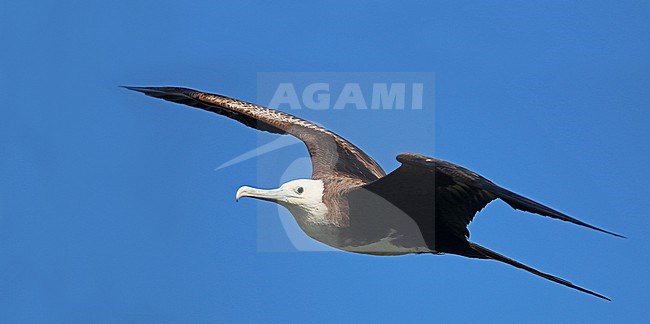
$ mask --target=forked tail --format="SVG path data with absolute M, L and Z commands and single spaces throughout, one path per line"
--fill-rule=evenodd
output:
M 563 279 L 540 271 L 504 256 L 479 245 L 471 242 L 469 242 L 470 246 L 476 251 L 482 255 L 488 258 L 503 262 L 513 266 L 524 270 L 544 278 L 560 284 L 580 291 L 588 294 L 610 301 L 612 300 L 607 297 L 602 295 L 573 284 L 573 283 Z

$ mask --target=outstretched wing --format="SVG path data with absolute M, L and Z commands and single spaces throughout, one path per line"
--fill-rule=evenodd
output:
M 608 300 L 605 296 L 581 287 L 561 278 L 537 270 L 467 240 L 469 234 L 467 227 L 477 212 L 493 200 L 498 198 L 503 200 L 514 208 L 566 221 L 620 237 L 620 235 L 590 225 L 500 187 L 487 179 L 463 167 L 444 161 L 416 154 L 408 153 L 398 155 L 396 159 L 402 163 L 400 167 L 386 176 L 374 182 L 362 186 L 357 190 L 368 190 L 380 196 L 410 216 L 418 225 L 424 237 L 428 237 L 428 244 L 438 252 L 457 254 L 471 258 L 492 259 L 503 262 L 568 287 Z
M 311 157 L 313 170 L 312 177 L 316 179 L 321 179 L 334 172 L 342 176 L 358 178 L 366 182 L 373 181 L 385 175 L 381 167 L 370 157 L 351 143 L 334 133 L 315 124 L 286 113 L 220 95 L 202 92 L 190 89 L 174 87 L 124 87 L 130 90 L 141 92 L 149 96 L 187 105 L 223 115 L 255 129 L 277 134 L 291 134 L 305 143 Z
M 435 218 L 435 227 L 444 226 L 444 230 L 468 237 L 469 233 L 467 227 L 477 212 L 486 206 L 491 201 L 498 198 L 503 200 L 513 208 L 562 220 L 620 237 L 622 236 L 586 223 L 503 188 L 495 184 L 489 180 L 467 169 L 452 163 L 412 153 L 405 153 L 397 156 L 397 160 L 402 163 L 400 167 L 383 178 L 362 187 L 384 197 L 397 207 L 401 208 L 411 216 L 417 218 Z M 434 200 L 435 214 L 430 211 L 413 211 L 412 205 L 422 199 Z M 423 224 L 428 221 L 421 219 L 415 221 Z M 437 234 L 443 228 L 436 229 Z

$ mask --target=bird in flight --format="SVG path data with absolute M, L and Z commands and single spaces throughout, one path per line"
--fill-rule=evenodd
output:
M 198 108 L 228 117 L 250 127 L 271 133 L 295 136 L 306 145 L 312 164 L 312 179 L 298 179 L 282 184 L 279 188 L 267 190 L 243 186 L 236 193 L 236 198 L 249 197 L 277 203 L 288 209 L 302 230 L 310 237 L 334 248 L 351 252 L 376 255 L 400 255 L 412 253 L 453 254 L 471 258 L 497 260 L 560 284 L 603 299 L 609 298 L 560 278 L 537 270 L 470 241 L 467 227 L 477 213 L 493 200 L 501 199 L 513 208 L 569 222 L 619 237 L 621 236 L 586 223 L 501 187 L 474 172 L 453 163 L 414 153 L 403 153 L 396 156 L 401 166 L 388 174 L 369 156 L 347 140 L 324 128 L 290 114 L 224 96 L 179 87 L 131 87 L 126 89 L 137 91 L 149 96 Z

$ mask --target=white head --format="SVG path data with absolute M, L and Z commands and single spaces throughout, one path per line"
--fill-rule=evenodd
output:
M 321 224 L 326 223 L 327 208 L 323 201 L 324 184 L 321 180 L 303 179 L 299 179 L 285 183 L 276 189 L 265 190 L 244 186 L 240 187 L 236 194 L 236 201 L 243 197 L 248 197 L 275 202 L 287 208 L 296 219 L 301 226 L 306 224 L 302 222 Z

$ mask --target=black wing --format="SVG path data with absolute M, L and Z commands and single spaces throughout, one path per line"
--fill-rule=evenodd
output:
M 174 87 L 124 87 L 130 90 L 141 92 L 149 96 L 158 98 L 195 107 L 228 117 L 252 128 L 277 134 L 290 134 L 302 140 L 307 147 L 312 161 L 314 179 L 322 179 L 332 173 L 358 178 L 366 182 L 375 180 L 385 175 L 381 167 L 370 157 L 351 143 L 334 133 L 312 123 L 289 114 L 235 99 L 215 94 L 206 93 L 190 89 Z
M 449 229 L 469 237 L 469 233 L 466 228 L 476 214 L 490 202 L 495 199 L 501 199 L 513 208 L 569 222 L 619 237 L 623 236 L 586 223 L 501 187 L 487 179 L 467 169 L 449 162 L 412 153 L 405 153 L 397 156 L 397 160 L 402 163 L 400 167 L 383 178 L 366 185 L 367 189 L 381 192 L 386 182 L 394 186 L 416 186 L 420 191 L 429 195 L 429 199 L 434 199 L 436 204 L 436 218 L 441 222 L 450 227 Z M 400 204 L 399 197 L 393 197 L 394 203 Z
M 542 272 L 468 241 L 469 233 L 467 227 L 477 212 L 493 200 L 498 198 L 505 201 L 514 208 L 566 221 L 620 237 L 620 235 L 590 225 L 500 187 L 487 179 L 463 167 L 444 161 L 416 154 L 409 153 L 397 155 L 397 160 L 403 163 L 400 167 L 386 176 L 374 182 L 362 186 L 357 190 L 367 190 L 382 197 L 411 217 L 418 225 L 429 246 L 438 252 L 456 254 L 473 258 L 498 260 L 560 284 L 608 300 L 607 297 L 575 285 L 568 281 Z

